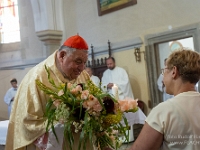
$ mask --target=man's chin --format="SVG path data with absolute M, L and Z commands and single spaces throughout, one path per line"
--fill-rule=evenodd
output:
M 75 79 L 79 77 L 78 76 L 81 74 L 75 74 L 71 76 L 71 79 Z

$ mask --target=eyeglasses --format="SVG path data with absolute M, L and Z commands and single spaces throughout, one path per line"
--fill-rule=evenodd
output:
M 168 68 L 165 68 L 161 69 L 161 74 L 164 75 L 165 71 L 165 69 L 170 69 Z

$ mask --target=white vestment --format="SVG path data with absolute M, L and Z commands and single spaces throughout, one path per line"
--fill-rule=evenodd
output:
M 10 116 L 11 111 L 12 107 L 13 99 L 12 101 L 13 96 L 14 98 L 17 91 L 17 88 L 15 88 L 11 87 L 6 93 L 4 97 L 4 101 L 8 106 L 8 115 Z
M 92 75 L 90 78 L 97 87 L 101 86 L 100 85 L 100 79 L 96 76 Z
M 129 80 L 128 75 L 124 69 L 116 66 L 113 70 L 108 69 L 103 73 L 102 82 L 102 88 L 105 92 L 106 91 L 111 94 L 112 94 L 112 90 L 110 89 L 108 89 L 108 92 L 107 90 L 107 86 L 109 83 L 113 83 L 118 87 L 118 91 L 119 99 L 121 99 L 121 100 L 125 98 L 126 97 L 134 98 L 132 91 L 132 90 Z
M 162 93 L 163 91 L 163 101 L 165 101 L 175 96 L 168 94 L 165 92 L 165 88 L 163 84 L 163 76 L 161 73 L 157 81 L 158 88 Z

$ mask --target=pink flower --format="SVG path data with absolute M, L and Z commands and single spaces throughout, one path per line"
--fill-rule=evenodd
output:
M 88 98 L 89 92 L 88 90 L 83 90 L 85 91 L 82 91 L 81 95 L 81 99 L 86 100 Z
M 52 103 L 57 107 L 61 104 L 61 101 L 60 100 L 56 100 Z
M 99 101 L 95 103 L 96 104 L 92 106 L 94 107 L 92 107 L 94 111 L 99 112 L 102 110 L 102 107 L 100 103 L 99 102 Z
M 82 87 L 79 85 L 77 85 L 76 88 L 77 91 L 82 92 Z
M 82 89 L 80 85 L 77 85 L 75 88 L 71 89 L 71 93 L 75 95 L 77 95 L 80 91 L 81 93 Z
M 129 105 L 129 109 L 133 109 L 137 107 L 138 105 L 137 100 L 138 102 L 138 99 L 134 100 L 135 99 L 132 99 L 128 100 Z
M 89 100 L 92 101 L 96 101 L 97 100 L 98 101 L 94 96 L 90 94 L 89 96 Z
M 120 100 L 118 101 L 120 109 L 122 112 L 123 112 L 129 109 L 128 102 L 129 101 L 124 100 Z
M 93 95 L 89 95 L 89 99 L 83 102 L 83 107 L 88 109 L 92 108 L 95 103 L 96 103 L 96 99 Z M 97 99 L 97 101 L 98 101 L 98 100 Z
M 137 105 L 137 100 L 135 100 L 131 98 L 127 98 L 123 100 L 120 100 L 118 101 L 120 109 L 122 112 L 127 111 L 131 109 L 132 109 L 136 108 L 138 104 Z
M 67 87 L 69 90 L 72 86 L 72 84 L 71 83 L 67 83 Z
M 74 87 L 73 90 L 72 88 L 70 92 L 75 95 L 79 94 L 78 93 L 78 92 Z
M 97 98 L 96 99 L 93 95 L 89 95 L 89 96 L 88 100 L 84 101 L 83 103 L 83 107 L 89 110 L 89 109 L 94 111 L 99 112 L 102 110 L 102 107 Z

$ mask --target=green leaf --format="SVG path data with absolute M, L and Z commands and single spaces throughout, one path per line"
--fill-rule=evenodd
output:
M 54 126 L 53 121 L 51 124 L 51 128 L 53 133 L 55 136 L 58 143 L 59 143 L 58 137 L 57 137 Z

